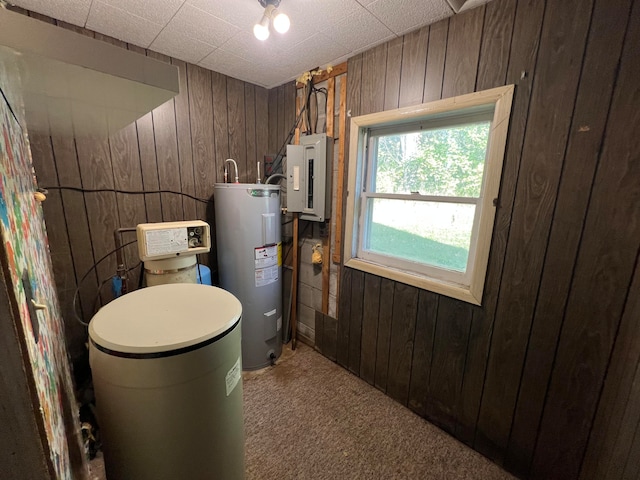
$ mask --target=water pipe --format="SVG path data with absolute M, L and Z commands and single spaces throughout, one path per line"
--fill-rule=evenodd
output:
M 224 176 L 224 182 L 227 183 L 228 174 L 227 169 L 227 164 L 228 162 L 232 162 L 235 168 L 235 182 L 233 183 L 239 183 L 238 169 L 236 161 L 232 159 L 227 159 L 226 161 L 225 159 Z

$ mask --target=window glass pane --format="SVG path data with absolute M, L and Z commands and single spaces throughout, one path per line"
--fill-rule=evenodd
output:
M 466 271 L 474 217 L 476 206 L 472 204 L 461 204 L 434 202 L 411 201 L 377 198 L 368 200 L 364 240 L 362 244 L 364 250 L 460 272 Z
M 408 194 L 412 192 L 428 195 L 470 197 L 479 197 L 490 128 L 490 121 L 474 123 L 407 133 L 380 135 L 374 143 L 376 159 L 373 175 L 374 185 L 369 185 L 369 192 Z

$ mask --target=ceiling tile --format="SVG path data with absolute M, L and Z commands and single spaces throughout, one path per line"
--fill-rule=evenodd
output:
M 158 24 L 165 25 L 175 14 L 184 2 L 184 0 L 138 0 L 134 1 L 128 0 L 102 0 L 107 4 L 119 8 L 137 16 Z
M 217 47 L 221 45 L 234 35 L 239 32 L 238 28 L 223 20 L 193 6 L 185 3 L 171 20 L 166 27 L 172 30 L 177 30 L 185 32 L 190 36 L 198 39 L 203 42 Z
M 263 42 L 255 38 L 252 33 L 240 32 L 221 47 L 222 50 L 233 54 L 233 55 L 255 63 L 272 63 L 286 59 L 285 50 L 276 46 L 270 40 Z
M 452 15 L 452 11 L 446 0 L 433 0 L 426 2 L 423 0 L 378 0 L 365 7 L 391 30 L 398 35 L 403 34 L 422 26 L 430 24 Z
M 373 15 L 362 7 L 361 11 L 343 19 L 342 21 L 331 27 L 324 33 L 336 42 L 346 46 L 349 51 L 356 51 L 366 46 L 376 43 L 382 43 L 396 35 Z
M 137 45 L 141 47 L 148 47 L 163 27 L 118 8 L 110 6 L 103 2 L 94 0 L 89 15 L 87 22 L 86 27 L 97 32 L 114 37 L 120 40 Z
M 73 0 L 63 1 L 41 0 L 18 0 L 9 2 L 23 8 L 29 10 L 77 25 L 84 27 L 88 16 L 92 1 L 90 0 Z
M 223 20 L 238 27 L 239 29 L 244 30 L 251 31 L 255 23 L 259 22 L 264 11 L 257 0 L 236 0 L 232 1 L 226 0 L 186 0 L 186 3 L 198 8 Z
M 349 53 L 349 48 L 337 43 L 330 37 L 322 33 L 318 33 L 297 45 L 288 52 L 290 58 L 295 59 L 290 62 L 291 66 L 296 67 L 299 71 L 298 75 L 315 67 L 324 65 L 336 58 L 340 57 Z
M 224 50 L 217 49 L 200 62 L 199 65 L 212 70 L 259 85 L 267 87 L 280 83 L 285 73 L 275 66 L 260 65 L 244 59 Z
M 195 39 L 187 35 L 181 30 L 167 28 L 161 32 L 153 42 L 149 48 L 153 50 L 190 63 L 197 63 L 213 51 L 215 47 Z
M 356 0 L 310 0 L 296 1 L 289 0 L 294 8 L 298 11 L 308 16 L 318 23 L 324 25 L 329 25 L 338 23 L 343 19 L 351 15 L 362 11 L 362 7 Z M 285 1 L 287 0 L 282 0 L 281 9 L 284 9 Z M 323 31 L 325 28 L 321 28 Z

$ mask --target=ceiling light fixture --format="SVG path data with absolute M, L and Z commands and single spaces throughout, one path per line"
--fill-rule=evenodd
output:
M 285 33 L 289 30 L 290 24 L 289 18 L 286 14 L 282 13 L 277 10 L 280 4 L 280 0 L 257 0 L 265 9 L 264 13 L 259 23 L 254 25 L 253 31 L 256 38 L 262 41 L 266 40 L 269 36 L 270 33 L 269 28 L 270 21 L 272 21 L 274 29 L 279 33 Z

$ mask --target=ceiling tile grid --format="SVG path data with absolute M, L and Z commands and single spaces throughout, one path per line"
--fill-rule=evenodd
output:
M 392 31 L 375 16 L 362 7 L 358 12 L 346 17 L 337 24 L 329 26 L 325 33 L 336 42 L 348 47 L 350 52 L 354 52 L 376 43 L 382 43 L 396 36 L 394 32 Z
M 92 0 L 71 0 L 67 1 L 37 0 L 18 0 L 9 2 L 22 8 L 40 13 L 75 25 L 84 26 L 88 16 Z
M 265 42 L 258 41 L 252 34 L 253 25 L 259 21 L 264 11 L 257 0 L 8 0 L 17 6 L 72 23 L 141 47 L 146 48 L 238 78 L 270 88 L 294 79 L 305 71 L 330 64 L 336 65 L 354 55 L 386 41 L 455 14 L 448 0 L 281 0 L 278 10 L 288 14 L 291 20 L 291 28 L 285 35 L 273 31 Z M 457 0 L 456 5 L 462 3 L 461 11 L 484 4 L 490 0 Z
M 86 24 L 86 28 L 107 35 L 111 36 L 123 41 L 147 48 L 162 29 L 162 25 L 157 24 L 119 8 L 110 5 L 98 0 L 93 0 Z
M 234 35 L 240 31 L 239 28 L 217 17 L 195 7 L 189 4 L 184 4 L 173 18 L 169 22 L 166 27 L 175 31 L 181 31 L 205 43 L 218 47 L 222 45 Z
M 139 17 L 143 18 L 157 24 L 164 26 L 176 13 L 185 0 L 164 0 L 160 2 L 153 0 L 101 0 L 107 4 L 119 8 Z
M 177 30 L 167 27 L 161 31 L 150 46 L 150 49 L 187 62 L 196 64 L 212 52 L 216 47 L 208 44 L 188 35 L 185 31 Z
M 398 35 L 402 35 L 418 28 L 438 21 L 451 15 L 453 11 L 446 0 L 430 0 L 428 3 L 423 0 L 377 0 L 365 7 L 375 16 L 383 21 L 387 27 Z M 406 14 L 411 11 L 411 15 Z

